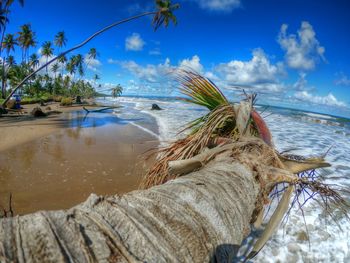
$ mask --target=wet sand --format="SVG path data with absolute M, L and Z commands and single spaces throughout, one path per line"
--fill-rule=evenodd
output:
M 66 113 L 62 116 L 50 119 L 30 120 L 14 124 L 15 134 L 10 133 L 11 129 L 7 126 L 6 136 L 14 141 L 4 144 L 0 148 L 0 205 L 6 208 L 10 192 L 13 198 L 12 206 L 15 214 L 24 214 L 40 210 L 66 209 L 83 201 L 92 193 L 103 195 L 121 194 L 138 188 L 140 178 L 152 161 L 145 162 L 144 157 L 148 156 L 145 152 L 155 148 L 159 144 L 154 137 L 131 124 L 129 120 L 119 118 L 110 112 L 104 113 L 90 113 L 87 117 L 83 111 Z M 24 142 L 18 138 L 22 135 L 29 141 Z M 4 123 L 0 120 L 0 125 L 2 132 Z M 150 127 L 156 123 L 149 123 Z

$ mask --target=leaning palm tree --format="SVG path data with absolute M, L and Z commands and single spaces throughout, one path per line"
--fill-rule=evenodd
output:
M 63 52 L 49 61 L 45 64 L 40 67 L 25 78 L 24 78 L 22 82 L 18 84 L 5 100 L 2 104 L 2 107 L 4 107 L 12 95 L 34 75 L 42 69 L 46 67 L 61 57 L 66 55 L 69 53 L 82 47 L 88 43 L 93 39 L 99 35 L 107 31 L 112 28 L 124 23 L 147 16 L 153 16 L 152 25 L 156 31 L 162 24 L 166 27 L 169 25 L 169 20 L 177 22 L 173 12 L 180 7 L 179 4 L 172 4 L 170 0 L 156 0 L 156 8 L 154 11 L 146 12 L 131 17 L 126 19 L 121 20 L 107 26 L 96 32 L 81 43 Z
M 258 252 L 287 210 L 290 197 L 295 188 L 295 198 L 301 198 L 302 194 L 314 192 L 321 196 L 328 212 L 332 204 L 346 214 L 349 207 L 342 197 L 329 186 L 310 177 L 301 177 L 297 174 L 302 171 L 328 165 L 322 158 L 306 159 L 297 159 L 279 153 L 274 149 L 271 136 L 264 121 L 254 109 L 255 96 L 249 96 L 239 103 L 231 105 L 217 87 L 207 79 L 193 72 L 182 72 L 178 77 L 182 84 L 182 91 L 188 96 L 186 100 L 212 109 L 210 113 L 190 125 L 191 131 L 187 138 L 176 142 L 164 151 L 168 156 L 167 183 L 144 190 L 136 191 L 122 195 L 100 196 L 93 194 L 83 203 L 68 210 L 41 212 L 0 221 L 0 261 L 8 262 L 29 261 L 34 258 L 39 262 L 212 262 L 238 262 L 236 258 L 237 250 L 245 237 L 249 234 L 253 224 L 258 225 L 266 204 L 271 200 L 269 195 L 281 182 L 287 185 L 283 191 L 283 196 L 261 237 L 255 245 L 249 257 L 253 256 Z M 159 170 L 159 177 L 163 176 L 164 171 Z
M 47 41 L 43 43 L 41 51 L 41 55 L 45 57 L 46 57 L 46 61 L 48 62 L 48 60 L 53 54 L 53 50 L 52 43 L 49 41 Z M 46 67 L 46 73 L 48 73 L 48 64 Z

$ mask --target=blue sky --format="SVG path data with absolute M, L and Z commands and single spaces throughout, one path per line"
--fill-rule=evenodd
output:
M 349 50 L 350 38 L 348 31 L 350 24 L 350 2 L 345 0 L 195 0 L 179 0 L 181 7 L 176 13 L 178 20 L 178 26 L 171 25 L 166 29 L 162 28 L 155 33 L 151 26 L 151 18 L 142 18 L 114 29 L 97 38 L 79 52 L 85 55 L 90 47 L 96 47 L 99 53 L 98 59 L 89 63 L 90 68 L 85 78 L 89 79 L 97 72 L 101 78 L 100 83 L 107 88 L 119 83 L 125 88 L 125 94 L 147 94 L 167 96 L 177 95 L 176 89 L 165 77 L 170 69 L 180 66 L 191 67 L 214 81 L 232 99 L 237 99 L 242 88 L 259 94 L 260 103 L 290 107 L 350 117 L 350 54 Z M 25 23 L 31 23 L 33 29 L 36 33 L 38 44 L 31 52 L 37 52 L 44 41 L 53 39 L 55 34 L 61 30 L 65 30 L 68 40 L 67 47 L 77 44 L 100 28 L 112 22 L 136 14 L 154 9 L 153 1 L 119 0 L 102 0 L 98 2 L 90 0 L 63 0 L 59 1 L 27 0 L 24 7 L 14 4 L 7 32 L 13 33 L 18 31 L 19 26 Z

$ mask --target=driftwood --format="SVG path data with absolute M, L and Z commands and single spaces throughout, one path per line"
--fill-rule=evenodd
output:
M 90 110 L 85 107 L 82 108 L 88 113 L 93 112 L 102 112 L 106 110 L 118 108 L 114 106 L 112 107 L 105 107 L 97 109 L 91 110 Z
M 162 185 L 153 187 L 147 190 L 135 191 L 121 196 L 99 197 L 93 194 L 83 203 L 66 211 L 38 212 L 33 214 L 0 220 L 0 262 L 210 262 L 232 262 L 232 259 L 245 236 L 249 233 L 249 228 L 262 185 L 250 168 L 229 156 L 227 152 L 220 154 L 199 170 Z

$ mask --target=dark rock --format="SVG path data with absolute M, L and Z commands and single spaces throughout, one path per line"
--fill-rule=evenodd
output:
M 36 107 L 31 111 L 31 115 L 34 117 L 46 117 L 47 115 L 48 114 L 44 113 L 40 107 Z
M 163 110 L 156 104 L 152 104 L 152 106 L 151 110 Z
M 76 96 L 76 103 L 78 104 L 82 104 L 81 97 L 82 96 Z
M 8 113 L 6 109 L 0 106 L 0 115 L 5 114 L 7 114 Z
M 43 100 L 40 100 L 40 106 L 46 106 Z

